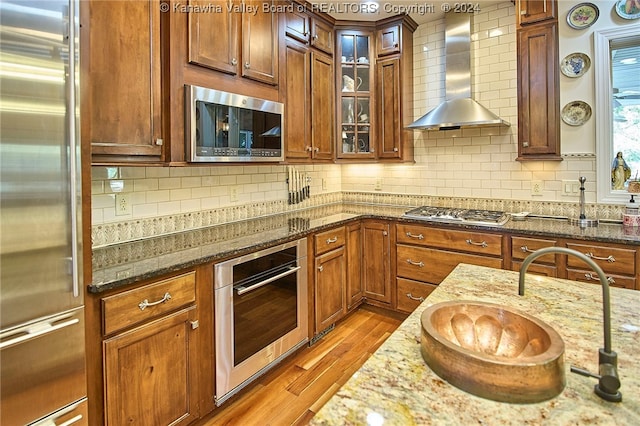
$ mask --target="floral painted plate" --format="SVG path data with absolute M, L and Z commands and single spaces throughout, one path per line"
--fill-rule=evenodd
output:
M 567 21 L 568 25 L 575 29 L 583 29 L 587 28 L 595 23 L 599 16 L 599 9 L 594 3 L 580 3 L 572 8 L 567 15 Z
M 560 67 L 561 71 L 565 76 L 573 78 L 582 76 L 590 67 L 591 63 L 590 58 L 586 54 L 582 53 L 571 53 L 564 58 L 561 62 Z
M 614 8 L 617 14 L 621 17 L 625 19 L 636 19 L 640 18 L 640 1 L 636 0 L 619 0 L 616 4 Z
M 592 112 L 591 107 L 587 103 L 578 100 L 567 103 L 563 108 L 561 112 L 562 120 L 567 124 L 573 126 L 578 126 L 582 125 L 590 119 Z

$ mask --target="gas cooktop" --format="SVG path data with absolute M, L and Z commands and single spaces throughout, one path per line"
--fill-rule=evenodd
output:
M 501 226 L 509 221 L 509 215 L 501 211 L 483 210 L 425 206 L 423 206 L 407 211 L 404 216 L 428 221 L 434 221 L 450 223 L 456 223 L 487 226 Z

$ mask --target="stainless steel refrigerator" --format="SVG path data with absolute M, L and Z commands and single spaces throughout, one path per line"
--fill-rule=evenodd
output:
M 84 345 L 84 317 L 81 254 L 81 204 L 78 105 L 78 5 L 77 1 L 44 0 L 1 0 L 0 5 L 0 367 L 0 423 L 4 426 L 32 424 L 86 424 L 86 379 Z

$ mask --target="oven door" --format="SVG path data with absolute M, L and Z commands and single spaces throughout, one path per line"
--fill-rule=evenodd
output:
M 220 404 L 282 359 L 308 341 L 306 239 L 302 239 L 218 264 L 215 269 L 216 404 Z

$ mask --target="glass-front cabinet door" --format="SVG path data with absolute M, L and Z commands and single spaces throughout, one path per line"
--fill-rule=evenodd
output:
M 338 81 L 338 113 L 340 128 L 340 133 L 338 139 L 338 158 L 374 157 L 374 142 L 372 128 L 372 116 L 374 111 L 371 94 L 374 89 L 372 54 L 372 33 L 358 31 L 340 30 L 338 34 L 338 44 L 339 56 L 337 77 Z

